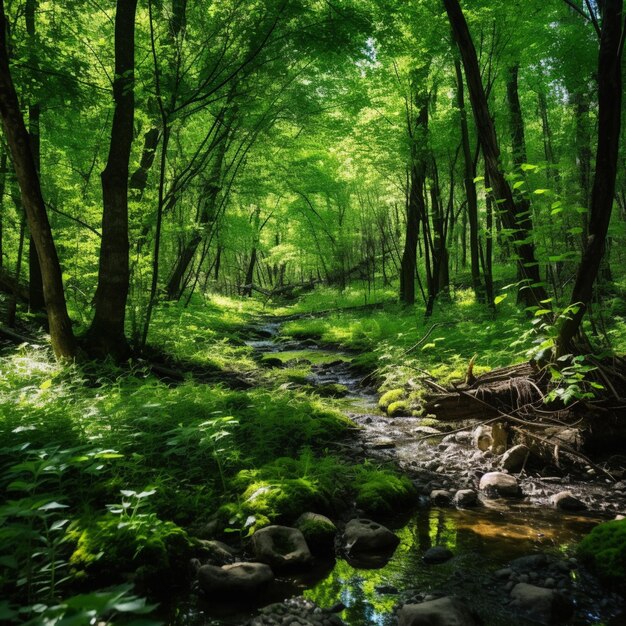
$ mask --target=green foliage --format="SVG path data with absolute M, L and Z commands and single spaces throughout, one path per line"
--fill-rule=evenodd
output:
M 141 502 L 146 492 L 137 493 L 124 490 L 121 504 L 109 506 L 109 513 L 98 518 L 74 523 L 68 532 L 68 540 L 76 544 L 69 562 L 77 581 L 89 577 L 90 584 L 108 585 L 129 574 L 149 588 L 166 586 L 176 580 L 184 580 L 185 569 L 191 554 L 191 543 L 182 529 L 171 522 L 164 522 L 151 512 L 142 512 Z
M 367 464 L 358 467 L 356 471 L 356 503 L 359 508 L 372 515 L 397 512 L 413 505 L 417 502 L 417 493 L 415 487 L 407 477 L 388 470 L 375 468 Z
M 586 562 L 601 576 L 606 580 L 617 585 L 623 586 L 626 581 L 626 520 L 615 520 L 597 525 L 578 545 L 578 555 Z

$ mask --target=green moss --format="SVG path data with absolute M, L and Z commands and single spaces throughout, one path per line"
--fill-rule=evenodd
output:
M 596 526 L 580 543 L 578 547 L 578 554 L 580 558 L 595 570 L 601 577 L 610 582 L 620 584 L 626 583 L 626 520 L 614 520 Z
M 387 408 L 387 414 L 391 417 L 396 417 L 409 414 L 409 403 L 405 400 L 398 400 L 400 401 L 392 402 Z
M 315 365 L 323 365 L 339 361 L 346 362 L 352 361 L 350 357 L 344 354 L 329 351 L 317 350 L 299 350 L 295 351 L 288 351 L 272 353 L 268 353 L 262 357 L 262 362 L 274 364 L 278 360 L 281 364 L 290 363 L 309 363 Z
M 139 516 L 132 520 L 124 521 L 118 516 L 108 514 L 84 524 L 76 523 L 68 533 L 68 541 L 74 541 L 76 546 L 70 558 L 70 565 L 78 581 L 86 577 L 97 580 L 101 584 L 113 583 L 123 576 L 134 572 L 137 580 L 150 587 L 160 587 L 164 580 L 175 580 L 177 576 L 184 572 L 191 554 L 192 543 L 185 531 L 171 522 L 164 522 L 152 514 Z
M 396 402 L 406 399 L 407 395 L 405 390 L 401 388 L 392 389 L 384 393 L 380 398 L 378 404 L 379 408 L 386 412 L 390 405 Z
M 407 477 L 388 470 L 373 469 L 368 466 L 364 466 L 359 469 L 357 476 L 357 485 L 356 502 L 357 506 L 369 514 L 390 513 L 405 506 L 415 500 L 416 496 L 415 487 Z
M 315 386 L 313 389 L 317 394 L 323 397 L 341 398 L 346 396 L 348 392 L 348 388 L 344 385 L 336 383 L 327 383 L 327 384 Z

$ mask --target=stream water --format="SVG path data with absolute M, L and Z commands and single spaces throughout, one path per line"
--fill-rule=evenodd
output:
M 602 518 L 592 514 L 569 514 L 520 500 L 483 500 L 481 506 L 471 509 L 437 508 L 424 502 L 403 519 L 380 520 L 394 530 L 400 539 L 400 544 L 390 559 L 373 567 L 341 558 L 320 563 L 302 575 L 278 579 L 272 590 L 255 606 L 208 603 L 199 598 L 180 603 L 170 623 L 182 626 L 223 626 L 229 624 L 243 624 L 261 606 L 300 594 L 325 608 L 341 603 L 346 607 L 339 615 L 348 626 L 390 626 L 395 623 L 394 607 L 419 594 L 443 593 L 461 596 L 481 616 L 487 626 L 529 625 L 534 624 L 507 609 L 508 591 L 495 573 L 516 558 L 538 553 L 553 555 L 565 564 L 573 554 L 572 546 Z M 247 342 L 261 358 L 280 358 L 272 365 L 280 367 L 280 362 L 308 358 L 312 363 L 309 381 L 312 385 L 340 384 L 346 388 L 350 416 L 357 413 L 364 433 L 360 436 L 366 443 L 362 450 L 380 458 L 388 458 L 391 442 L 379 444 L 382 417 L 376 409 L 374 392 L 360 387 L 361 377 L 349 368 L 351 355 L 333 350 L 323 350 L 309 343 L 276 340 L 280 324 L 267 324 L 259 329 L 264 336 Z M 570 582 L 566 594 L 575 604 L 574 616 L 566 623 L 577 626 L 594 624 L 615 626 L 626 623 L 618 614 L 623 610 L 623 599 L 602 589 L 596 580 L 582 569 L 573 567 L 569 572 Z M 424 551 L 433 546 L 445 546 L 455 554 L 450 561 L 437 565 L 427 565 L 422 558 Z M 419 447 L 399 447 L 406 454 L 419 454 Z M 394 434 L 392 428 L 390 438 L 406 435 L 405 431 Z

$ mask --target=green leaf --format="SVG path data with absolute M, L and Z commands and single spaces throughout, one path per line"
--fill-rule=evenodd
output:
M 494 299 L 494 305 L 497 305 L 504 301 L 508 296 L 508 294 L 503 294 L 496 296 Z

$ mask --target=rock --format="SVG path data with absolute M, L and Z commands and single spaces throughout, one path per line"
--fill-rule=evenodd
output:
M 317 513 L 307 512 L 301 515 L 295 523 L 295 527 L 301 531 L 309 548 L 313 554 L 329 554 L 333 552 L 334 548 L 334 540 L 337 533 L 337 527 L 329 518 Z
M 555 508 L 567 511 L 577 511 L 584 510 L 588 507 L 584 503 L 577 498 L 573 496 L 571 492 L 567 491 L 562 491 L 550 497 L 550 504 Z
M 508 446 L 508 430 L 505 424 L 501 422 L 497 422 L 492 425 L 491 433 L 492 441 L 491 450 L 498 455 L 504 453 Z
M 213 540 L 198 540 L 199 554 L 200 556 L 211 564 L 220 566 L 223 565 L 233 563 L 235 559 L 235 551 L 229 546 L 221 541 Z
M 274 579 L 273 572 L 267 564 L 242 562 L 222 566 L 204 565 L 198 570 L 198 581 L 200 589 L 207 595 L 222 595 L 253 594 L 260 591 Z
M 398 626 L 477 626 L 481 623 L 461 601 L 453 597 L 445 597 L 416 604 L 405 604 L 398 612 Z
M 453 500 L 454 504 L 458 507 L 463 508 L 471 507 L 476 505 L 478 501 L 478 497 L 476 492 L 472 489 L 463 489 L 456 492 Z
M 520 492 L 518 481 L 511 475 L 500 472 L 490 472 L 483 475 L 480 480 L 479 487 L 481 491 L 483 491 L 489 495 L 504 496 L 517 496 Z
M 438 506 L 446 506 L 450 504 L 451 498 L 449 492 L 445 490 L 438 489 L 434 490 L 430 493 L 430 499 L 433 505 Z
M 493 441 L 491 433 L 491 427 L 481 425 L 476 428 L 472 433 L 472 441 L 473 445 L 483 452 L 489 449 L 492 445 Z
M 508 579 L 513 574 L 513 570 L 510 568 L 503 568 L 494 572 L 495 577 L 499 579 Z
M 450 550 L 442 546 L 434 546 L 429 549 L 424 553 L 423 558 L 424 562 L 428 564 L 439 564 L 447 561 L 451 559 L 454 555 Z
M 572 614 L 573 608 L 571 602 L 558 592 L 552 589 L 548 589 L 524 583 L 518 583 L 512 590 L 510 595 L 512 599 L 511 606 L 516 608 L 533 618 L 545 624 L 552 624 L 566 619 Z
M 297 529 L 284 526 L 272 525 L 256 531 L 252 537 L 251 543 L 256 559 L 262 563 L 266 563 L 275 569 L 282 569 L 306 565 L 311 561 L 312 556 L 302 532 Z
M 300 597 L 287 599 L 283 602 L 271 604 L 260 609 L 259 614 L 244 625 L 246 626 L 343 626 L 344 622 L 330 610 L 322 609 L 311 601 Z
M 399 539 L 395 534 L 385 527 L 371 520 L 359 518 L 351 520 L 346 524 L 344 535 L 344 544 L 347 551 L 352 552 L 372 552 L 393 550 L 399 544 Z
M 504 453 L 501 460 L 501 465 L 503 469 L 512 472 L 518 472 L 522 470 L 527 460 L 531 450 L 526 445 L 521 444 L 511 448 Z

